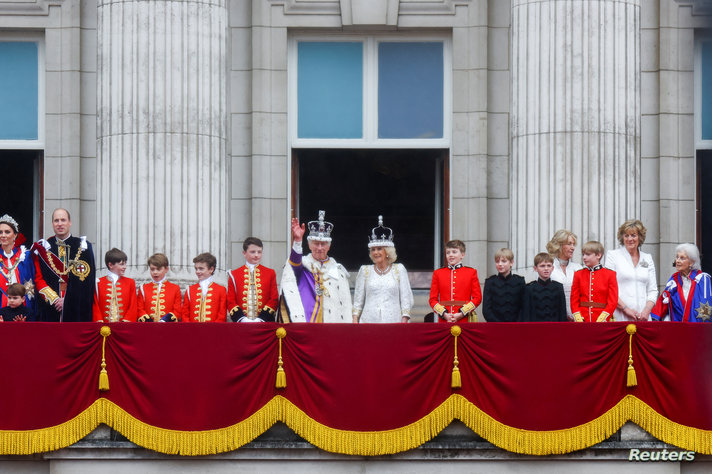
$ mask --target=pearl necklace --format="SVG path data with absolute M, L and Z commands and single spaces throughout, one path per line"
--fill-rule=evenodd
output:
M 376 273 L 380 275 L 384 275 L 388 273 L 391 270 L 392 264 L 389 264 L 387 268 L 385 270 L 381 270 L 375 265 L 374 264 L 374 269 Z

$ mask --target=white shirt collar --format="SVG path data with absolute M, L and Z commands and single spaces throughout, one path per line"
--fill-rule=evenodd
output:
M 112 282 L 112 283 L 116 284 L 117 281 L 120 277 L 116 274 L 110 271 L 109 271 L 107 275 L 107 276 Z
M 199 282 L 203 295 L 207 293 L 208 288 L 213 281 L 213 276 L 211 276 Z
M 254 270 L 257 265 L 258 264 L 252 264 L 248 262 L 246 262 L 246 265 L 251 272 L 254 271 Z

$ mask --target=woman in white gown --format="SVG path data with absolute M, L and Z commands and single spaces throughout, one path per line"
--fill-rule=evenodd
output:
M 564 287 L 566 302 L 567 317 L 573 321 L 570 299 L 574 273 L 584 267 L 572 260 L 577 241 L 576 235 L 571 231 L 564 229 L 558 229 L 552 237 L 552 238 L 546 245 L 547 251 L 554 259 L 554 267 L 550 279 L 560 282 Z
M 353 318 L 353 323 L 388 323 L 409 322 L 411 309 L 413 305 L 413 296 L 406 269 L 403 265 L 395 262 L 397 257 L 393 240 L 393 233 L 391 229 L 383 226 L 383 218 L 379 216 L 378 226 L 372 230 L 369 240 L 369 255 L 374 264 L 361 266 L 356 280 L 354 297 Z

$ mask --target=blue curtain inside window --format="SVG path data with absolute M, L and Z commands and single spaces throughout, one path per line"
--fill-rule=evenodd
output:
M 36 140 L 38 136 L 38 45 L 34 42 L 0 42 L 0 140 Z
M 443 138 L 443 42 L 380 42 L 378 48 L 378 138 Z
M 706 41 L 702 43 L 701 72 L 701 138 L 704 140 L 712 140 L 712 41 Z
M 340 139 L 359 138 L 363 137 L 363 45 L 359 42 L 298 42 L 298 132 L 298 138 Z

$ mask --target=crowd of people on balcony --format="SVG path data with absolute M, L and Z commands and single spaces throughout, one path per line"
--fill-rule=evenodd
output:
M 197 281 L 182 294 L 179 286 L 167 280 L 170 264 L 164 253 L 153 254 L 147 262 L 152 281 L 137 287 L 133 279 L 126 277 L 127 255 L 116 247 L 105 253 L 107 275 L 96 280 L 93 249 L 85 237 L 71 236 L 71 217 L 66 208 L 53 211 L 52 222 L 55 235 L 26 247 L 17 222 L 9 215 L 0 216 L 0 322 L 42 321 L 53 322 L 88 321 L 113 322 L 245 322 L 410 323 L 414 300 L 406 267 L 397 261 L 393 230 L 385 226 L 382 215 L 369 235 L 367 250 L 372 263 L 359 268 L 352 300 L 348 271 L 329 255 L 333 225 L 326 220 L 324 211 L 306 226 L 297 219 L 291 219 L 292 249 L 283 270 L 279 293 L 276 272 L 261 264 L 263 245 L 259 238 L 250 237 L 243 242 L 244 265 L 228 273 L 227 288 L 213 281 L 217 260 L 210 252 L 198 255 L 193 260 Z M 532 264 L 538 278 L 528 284 L 523 277 L 512 273 L 515 254 L 505 247 L 493 254 L 497 273 L 487 278 L 482 292 L 477 270 L 462 264 L 467 249 L 460 239 L 447 242 L 444 249 L 446 265 L 433 272 L 428 302 L 432 312 L 425 316 L 424 322 L 478 322 L 478 309 L 487 322 L 592 322 L 668 320 L 682 322 L 710 322 L 712 318 L 712 287 L 709 275 L 701 271 L 699 249 L 688 242 L 675 248 L 675 269 L 660 295 L 653 256 L 641 250 L 647 230 L 637 218 L 625 221 L 618 230 L 619 248 L 606 252 L 600 242 L 590 241 L 582 244 L 582 264 L 572 261 L 578 238 L 571 230 L 557 229 L 543 252 L 537 253 Z M 303 255 L 304 235 L 311 253 Z

